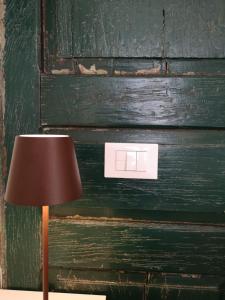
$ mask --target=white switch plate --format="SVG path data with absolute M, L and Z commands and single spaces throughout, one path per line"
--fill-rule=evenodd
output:
M 111 178 L 123 178 L 146 179 L 158 179 L 158 144 L 147 144 L 125 143 L 105 143 L 105 161 L 104 176 Z
M 29 299 L 36 300 L 42 300 L 43 298 L 43 293 L 41 292 L 34 291 L 8 290 L 0 289 L 0 299 L 3 300 L 10 300 L 14 299 L 19 300 L 31 300 Z M 49 300 L 105 300 L 107 296 L 101 295 L 91 295 L 64 293 L 60 293 L 50 292 L 49 295 Z

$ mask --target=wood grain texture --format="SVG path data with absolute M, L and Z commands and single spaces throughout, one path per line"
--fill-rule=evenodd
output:
M 54 5 L 56 10 L 54 15 L 51 17 L 56 18 L 56 29 L 58 41 L 57 45 L 58 49 L 57 48 L 58 55 L 63 57 L 66 56 L 70 56 L 73 52 L 73 37 L 72 22 L 77 20 L 77 16 L 74 16 L 73 9 L 73 1 L 69 0 L 63 0 L 65 1 L 57 0 L 56 0 Z M 47 11 L 48 15 L 49 11 Z
M 224 279 L 223 277 L 215 276 L 192 274 L 183 274 L 185 273 L 175 274 L 155 272 L 134 272 L 130 273 L 125 271 L 86 270 L 82 270 L 51 267 L 50 270 L 50 285 L 53 290 L 64 291 L 68 292 L 72 291 L 79 292 L 101 293 L 106 295 L 108 300 L 121 300 L 128 299 L 141 300 L 145 299 L 162 300 L 167 300 L 174 299 L 178 300 L 189 299 L 202 299 L 219 300 L 223 299 L 223 286 Z
M 5 154 L 5 149 L 3 144 L 4 136 L 4 121 L 3 123 L 5 104 L 5 83 L 3 66 L 5 41 L 5 26 L 4 21 L 5 7 L 5 3 L 1 0 L 0 1 L 0 289 L 5 286 L 6 278 L 6 255 L 5 251 L 6 247 L 5 226 L 5 210 L 3 198 L 5 187 L 4 182 L 6 161 Z
M 181 215 L 176 221 L 190 221 L 192 217 L 195 222 L 224 222 L 225 201 L 224 178 L 225 161 L 224 156 L 225 145 L 166 145 L 159 145 L 159 165 L 158 180 L 140 180 L 109 178 L 104 178 L 104 146 L 93 144 L 77 144 L 76 149 L 84 192 L 82 199 L 78 201 L 69 203 L 62 206 L 52 208 L 52 214 L 61 215 L 73 215 L 80 214 L 86 216 L 116 217 L 118 218 L 122 217 L 138 219 L 151 219 L 153 216 L 152 211 L 173 212 L 176 218 L 179 211 Z M 167 215 L 161 215 L 162 220 Z
M 56 43 L 57 43 L 58 54 L 67 57 L 75 56 L 76 57 L 157 57 L 161 56 L 162 42 L 163 17 L 162 10 L 162 0 L 158 1 L 148 0 L 131 1 L 127 0 L 122 2 L 118 0 L 114 1 L 108 1 L 104 2 L 97 0 L 89 0 L 85 1 L 75 0 L 76 1 L 68 0 L 63 4 L 64 8 L 60 11 L 60 0 L 54 3 L 57 16 L 56 19 L 57 20 L 56 27 L 49 28 L 49 32 L 57 30 L 59 33 Z M 48 14 L 47 18 L 55 17 Z M 63 32 L 64 38 L 61 38 Z
M 210 130 L 156 129 L 152 130 L 124 129 L 97 129 L 45 128 L 45 133 L 52 134 L 68 134 L 73 137 L 76 147 L 81 174 L 85 192 L 82 200 L 51 208 L 51 214 L 59 216 L 78 215 L 88 217 L 124 218 L 164 221 L 210 223 L 224 223 L 224 199 L 223 177 L 225 134 L 224 130 Z M 104 147 L 104 142 L 159 143 L 159 180 L 155 182 L 146 180 L 137 181 L 121 179 L 107 179 L 103 177 Z M 217 186 L 221 181 L 221 187 Z
M 207 0 L 202 1 L 198 0 L 194 1 L 184 0 L 181 1 L 173 0 L 164 2 L 165 16 L 165 57 L 183 57 L 221 58 L 225 57 L 225 46 L 224 41 L 225 37 L 225 33 L 224 29 L 225 25 L 225 16 L 224 18 L 225 2 L 222 0 L 217 0 L 213 1 Z
M 149 271 L 180 273 L 214 274 L 221 275 L 225 273 L 223 267 L 225 260 L 224 254 L 225 246 L 224 227 L 203 226 L 185 225 L 151 224 L 111 222 L 91 221 L 81 222 L 75 219 L 67 219 L 61 220 L 55 219 L 50 221 L 49 234 L 50 238 L 49 243 L 50 263 L 50 267 L 57 267 L 86 269 L 115 270 Z
M 166 62 L 167 62 L 168 74 L 175 75 L 193 76 L 197 75 L 206 76 L 224 76 L 225 74 L 225 60 L 223 59 L 167 59 Z
M 6 0 L 6 35 L 5 66 L 6 94 L 5 119 L 5 144 L 7 151 L 7 161 L 9 166 L 15 134 L 30 133 L 34 133 L 38 131 L 39 123 L 39 106 L 38 102 L 39 96 L 39 76 L 37 47 L 39 27 L 39 2 L 27 0 L 20 1 Z M 25 208 L 7 205 L 6 212 L 7 258 L 7 288 L 32 289 L 38 289 L 40 286 L 40 243 L 39 233 L 40 225 L 39 210 L 30 207 Z
M 224 94 L 225 96 L 225 79 L 221 77 L 207 77 L 203 78 L 199 77 L 190 78 L 176 77 L 137 78 L 111 77 L 96 77 L 58 76 L 42 76 L 41 113 L 42 125 L 75 125 L 103 127 L 113 127 L 158 126 L 165 126 L 220 127 L 224 127 L 224 118 L 223 113 L 225 109 Z

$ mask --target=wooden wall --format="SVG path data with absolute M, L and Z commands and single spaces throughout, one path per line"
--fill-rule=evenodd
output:
M 40 125 L 40 132 L 70 134 L 74 140 L 85 194 L 81 200 L 64 205 L 51 208 L 50 235 L 50 290 L 103 294 L 110 300 L 128 299 L 143 300 L 225 299 L 224 290 L 225 239 L 224 232 L 225 190 L 224 186 L 225 164 L 225 133 L 224 129 L 225 95 L 225 30 L 225 1 L 151 0 L 126 1 L 74 0 L 43 1 L 39 22 L 39 8 L 35 2 L 23 0 L 24 6 L 16 5 L 13 1 L 7 0 L 8 39 L 7 82 L 6 126 L 9 154 L 12 136 L 17 132 L 37 131 Z M 8 251 L 8 281 L 10 287 L 40 288 L 39 215 L 38 211 L 7 207 L 7 215 Z M 104 142 L 159 143 L 159 180 L 104 179 Z M 29 249 L 28 261 L 23 265 L 25 249 Z M 14 263 L 22 268 L 22 274 L 19 270 L 12 271 Z M 25 270 L 34 271 L 29 279 Z M 18 245 L 27 235 L 28 242 Z M 18 27 L 24 35 L 18 37 Z M 16 63 L 17 74 L 12 70 Z M 36 66 L 40 67 L 40 77 Z M 16 83 L 15 89 L 9 88 Z M 17 60 L 13 55 L 17 52 Z

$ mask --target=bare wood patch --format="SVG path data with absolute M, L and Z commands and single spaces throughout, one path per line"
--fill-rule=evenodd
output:
M 127 76 L 131 75 L 140 76 L 157 75 L 160 74 L 160 66 L 156 67 L 147 69 L 142 69 L 135 71 L 131 71 L 115 70 L 114 73 L 116 76 Z
M 79 66 L 80 73 L 83 75 L 107 75 L 108 73 L 108 71 L 103 69 L 96 69 L 96 68 L 95 64 L 91 65 L 91 67 L 89 69 L 84 66 L 81 64 L 77 65 Z

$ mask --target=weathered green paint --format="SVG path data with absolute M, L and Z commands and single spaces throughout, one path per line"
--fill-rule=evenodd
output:
M 51 289 L 58 291 L 94 294 L 102 294 L 107 296 L 107 300 L 114 300 L 130 299 L 134 300 L 143 299 L 144 285 L 147 280 L 147 273 L 128 273 L 123 271 L 119 272 L 113 271 L 93 271 L 89 270 L 85 271 L 62 268 L 50 268 L 49 275 L 49 280 Z
M 192 78 L 174 77 L 137 78 L 97 77 L 58 76 L 54 76 L 42 76 L 42 83 L 41 118 L 42 125 L 65 125 L 105 127 L 124 127 L 147 126 L 153 125 L 160 126 L 224 127 L 224 121 L 225 103 L 224 99 L 225 93 L 225 79 L 221 77 L 196 77 Z
M 9 165 L 14 138 L 16 134 L 29 133 L 34 133 L 38 131 L 39 123 L 39 78 L 38 59 L 39 7 L 38 1 L 34 0 L 26 0 L 20 1 L 6 0 L 6 34 L 5 67 L 6 93 L 5 120 L 5 144 L 7 151 L 7 160 Z M 7 288 L 30 289 L 36 289 L 40 288 L 40 240 L 39 235 L 40 225 L 39 210 L 31 207 L 26 208 L 7 205 L 6 212 L 7 255 Z
M 104 178 L 104 145 L 83 144 L 76 146 L 77 154 L 84 190 L 84 194 L 82 200 L 76 202 L 72 202 L 64 206 L 64 214 L 76 214 L 76 208 L 85 208 L 91 214 L 90 208 L 97 210 L 101 208 L 102 216 L 110 217 L 109 209 L 112 217 L 121 217 L 144 218 L 150 213 L 147 219 L 151 218 L 153 211 L 177 212 L 195 214 L 199 217 L 203 213 L 208 213 L 208 222 L 213 222 L 220 215 L 219 221 L 224 223 L 225 219 L 224 213 L 225 207 L 224 171 L 225 167 L 225 161 L 224 157 L 225 145 L 175 145 L 159 145 L 159 163 L 158 180 L 143 180 Z M 62 214 L 61 207 L 54 207 L 53 212 Z M 120 211 L 118 216 L 114 214 Z M 213 217 L 215 213 L 219 214 Z
M 223 41 L 225 36 L 224 29 L 225 22 L 223 13 L 225 5 L 223 0 L 217 0 L 191 1 L 185 0 L 179 1 L 175 0 L 169 1 L 165 0 L 113 1 L 109 1 L 103 2 L 98 0 L 78 1 L 67 0 L 63 2 L 51 0 L 47 5 L 47 14 L 46 18 L 48 22 L 47 30 L 49 34 L 49 44 L 53 44 L 51 53 L 56 52 L 58 56 L 65 57 L 176 57 L 198 58 L 200 57 L 209 58 L 221 58 L 225 57 L 225 49 Z
M 165 1 L 110 1 L 50 0 L 44 2 L 46 18 L 42 20 L 45 33 L 42 57 L 44 57 L 44 71 L 58 76 L 42 75 L 41 92 L 41 125 L 45 133 L 70 133 L 75 141 L 84 189 L 83 200 L 51 209 L 50 234 L 50 290 L 102 294 L 106 294 L 109 300 L 133 299 L 138 300 L 172 300 L 199 299 L 224 300 L 224 255 L 225 251 L 224 228 L 224 156 L 225 144 L 224 121 L 224 60 L 194 59 L 195 58 L 224 58 L 224 32 L 223 1 L 208 2 L 179 0 Z M 7 0 L 6 95 L 6 144 L 9 163 L 15 133 L 38 131 L 40 97 L 39 93 L 38 60 L 39 2 L 23 0 L 20 4 Z M 7 206 L 7 237 L 8 287 L 36 289 L 40 288 L 40 253 L 39 240 L 40 218 L 36 209 Z M 104 141 L 159 143 L 159 181 L 111 179 L 103 178 Z M 107 71 L 107 76 L 76 76 L 85 74 L 80 71 L 79 64 L 88 69 L 95 64 L 97 69 Z M 202 18 L 199 23 L 198 12 Z M 177 129 L 165 129 L 169 126 Z
M 224 292 L 219 290 L 220 289 L 216 290 L 211 288 L 191 288 L 186 288 L 182 286 L 180 287 L 168 287 L 165 283 L 165 286 L 162 286 L 161 289 L 153 287 L 150 287 L 146 289 L 146 300 L 153 300 L 157 299 L 168 300 L 203 300 L 207 299 L 208 300 L 223 300 L 225 299 Z
M 168 59 L 166 60 L 167 62 L 168 74 L 173 75 L 196 76 L 194 75 L 200 76 L 198 75 L 205 76 L 224 76 L 225 74 L 225 60 L 223 59 Z
M 62 6 L 60 1 L 52 1 L 52 6 L 55 12 L 56 16 L 47 13 L 47 18 L 55 17 L 56 23 L 54 27 L 48 29 L 49 33 L 56 32 L 56 39 L 54 42 L 56 45 L 58 56 L 69 57 L 73 56 L 78 57 L 154 57 L 161 56 L 162 42 L 163 19 L 162 8 L 162 1 L 146 0 L 142 0 L 138 2 L 126 0 L 121 2 L 120 0 L 103 2 L 98 0 L 88 0 L 84 1 L 76 0 L 68 0 Z
M 165 221 L 206 223 L 225 223 L 224 206 L 224 188 L 223 181 L 225 133 L 221 130 L 159 130 L 100 129 L 45 129 L 46 133 L 68 134 L 72 136 L 76 144 L 76 149 L 85 192 L 82 200 L 74 202 L 61 206 L 52 207 L 51 211 L 53 215 L 62 216 L 78 214 L 82 216 L 125 218 Z M 120 142 L 159 143 L 159 180 L 155 181 L 123 179 L 107 179 L 103 177 L 104 161 L 104 147 L 102 143 L 107 142 Z
M 171 0 L 169 1 L 165 0 L 165 57 L 187 57 L 194 58 L 192 57 L 212 58 L 225 58 L 225 43 L 224 45 L 225 33 L 224 29 L 225 23 L 224 13 L 225 7 L 225 2 L 222 0 L 203 0 L 205 1 L 199 0 L 192 1 L 186 0 Z
M 4 130 L 4 126 L 3 122 L 4 116 L 5 94 L 5 83 L 3 66 L 4 60 L 5 35 L 5 27 L 4 22 L 5 6 L 4 1 L 0 0 L 0 288 L 5 287 L 6 275 L 6 265 L 5 263 L 6 251 L 5 222 L 5 215 L 3 198 L 5 187 L 4 188 L 5 166 L 5 149 L 3 144 Z
M 141 271 L 150 271 L 177 273 L 218 274 L 224 275 L 224 270 L 225 256 L 224 258 L 225 244 L 224 227 L 187 225 L 165 224 L 158 224 L 130 222 L 107 221 L 83 220 L 75 219 L 52 219 L 49 226 L 50 236 L 49 246 L 50 256 L 50 267 L 57 267 L 85 269 Z
M 85 271 L 73 269 L 59 268 L 50 268 L 50 274 L 49 278 L 51 289 L 59 291 L 73 291 L 83 293 L 90 293 L 107 295 L 107 299 L 111 300 L 138 299 L 164 300 L 177 299 L 175 300 L 192 299 L 202 299 L 219 300 L 224 299 L 223 296 L 224 295 L 222 286 L 224 279 L 224 277 L 193 274 L 175 274 L 155 272 L 130 273 L 123 271 L 107 271 L 101 270 L 97 271 L 87 270 Z

